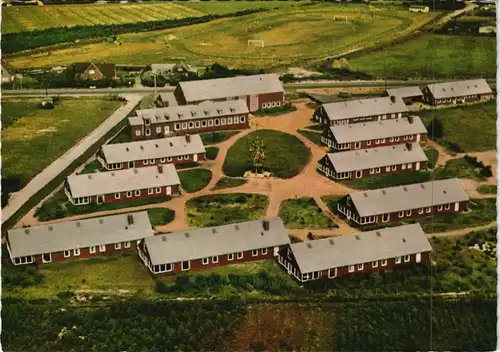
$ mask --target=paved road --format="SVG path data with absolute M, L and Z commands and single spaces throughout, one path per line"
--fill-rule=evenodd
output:
M 99 126 L 93 131 L 85 137 L 58 159 L 51 164 L 34 178 L 22 189 L 18 192 L 11 194 L 8 205 L 2 209 L 2 223 L 7 220 L 24 204 L 33 196 L 43 188 L 58 175 L 62 172 L 74 161 L 107 133 L 131 112 L 134 107 L 140 102 L 142 96 L 130 94 L 131 95 L 124 95 L 128 101 L 125 105 L 123 105 L 118 109 Z
M 47 94 L 44 89 L 3 90 L 2 95 L 7 97 L 12 96 L 30 96 L 57 95 L 83 96 L 88 95 L 102 95 L 131 93 L 140 94 L 146 94 L 154 92 L 155 88 L 146 87 L 138 88 L 135 87 L 131 88 L 104 88 L 100 89 L 78 88 L 70 88 L 48 89 Z M 356 81 L 307 81 L 295 83 L 284 84 L 285 89 L 292 91 L 299 88 L 328 88 L 343 87 L 347 88 L 352 87 L 380 87 L 387 86 L 387 87 L 420 85 L 448 81 L 446 80 L 391 80 L 386 82 L 382 80 L 364 81 L 358 80 Z M 163 87 L 161 88 L 156 88 L 156 92 L 172 92 L 175 87 Z M 497 79 L 487 79 L 488 83 L 495 85 Z

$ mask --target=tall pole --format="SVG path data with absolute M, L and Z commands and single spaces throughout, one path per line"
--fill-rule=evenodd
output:
M 156 85 L 157 87 L 156 78 L 156 70 L 154 73 L 154 96 L 156 96 L 156 87 L 157 89 Z

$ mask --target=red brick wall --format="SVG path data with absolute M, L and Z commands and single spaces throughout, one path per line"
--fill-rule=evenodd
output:
M 334 125 L 339 124 L 343 121 L 347 121 L 347 124 L 364 122 L 371 121 L 378 121 L 378 115 L 372 116 L 368 116 L 353 118 L 345 119 L 330 121 L 324 109 L 319 109 L 317 115 L 316 120 L 320 123 L 333 126 Z M 408 116 L 408 112 L 400 112 L 402 117 Z M 391 119 L 391 114 L 389 113 L 385 119 Z M 397 112 L 393 118 L 397 118 L 398 114 Z
M 359 150 L 368 149 L 377 147 L 394 145 L 401 144 L 416 142 L 418 134 L 406 135 L 407 139 L 406 141 L 404 136 L 399 136 L 399 140 L 395 140 L 395 139 L 391 142 L 390 138 L 386 138 L 384 143 L 381 142 L 378 144 L 375 143 L 375 139 L 373 140 L 360 141 L 360 148 L 355 148 L 356 142 L 348 143 L 348 149 L 342 149 L 337 151 Z M 420 143 L 424 143 L 428 134 L 420 134 Z M 330 130 L 328 133 L 328 138 L 334 139 L 333 135 Z M 338 150 L 336 149 L 332 146 L 333 150 Z M 410 140 L 410 136 L 413 138 Z
M 285 103 L 284 96 L 284 92 L 277 92 L 279 93 L 260 94 L 258 100 L 259 106 L 259 110 L 264 108 L 263 104 L 267 103 L 278 102 L 279 100 L 281 106 Z M 247 106 L 250 107 L 250 99 L 251 98 L 247 97 Z
M 212 257 L 209 258 L 209 264 L 203 265 L 202 263 L 202 259 L 190 260 L 190 269 L 184 272 L 187 272 L 225 265 L 245 262 L 266 259 L 270 259 L 274 258 L 274 247 L 268 247 L 266 255 L 262 255 L 261 249 L 258 250 L 258 255 L 254 257 L 252 255 L 252 251 L 247 251 L 243 252 L 243 259 L 237 259 L 237 253 L 233 253 L 234 255 L 234 260 L 230 261 L 227 259 L 227 255 L 222 255 L 218 257 L 218 263 L 212 263 Z M 174 263 L 174 267 L 173 271 L 164 273 L 156 274 L 154 275 L 171 275 L 183 272 L 182 269 L 182 263 Z
M 80 249 L 80 256 L 74 256 L 74 252 L 75 251 L 71 250 L 70 257 L 64 258 L 64 252 L 56 252 L 52 253 L 52 259 L 51 263 L 55 263 L 64 261 L 75 260 L 87 259 L 93 257 L 98 257 L 108 255 L 112 255 L 121 253 L 126 252 L 132 252 L 136 251 L 136 241 L 130 241 L 130 248 L 124 248 L 125 241 L 121 243 L 121 249 L 115 249 L 114 244 L 110 244 L 106 245 L 106 252 L 99 252 L 99 246 L 96 246 L 96 252 L 92 254 L 90 252 L 90 248 L 88 247 Z M 43 263 L 42 259 L 42 255 L 34 255 L 35 263 L 39 265 L 46 264 L 51 264 L 49 263 Z
M 426 213 L 425 208 L 424 209 L 424 213 L 419 215 L 417 211 L 420 208 L 412 209 L 410 217 L 406 215 L 406 210 L 403 217 L 399 217 L 399 212 L 390 213 L 388 222 L 401 221 L 431 216 L 456 213 L 454 206 L 454 202 L 450 205 L 450 209 L 447 210 L 443 207 L 442 211 L 438 211 L 438 205 L 432 206 L 431 213 Z M 463 212 L 468 210 L 468 200 L 463 202 L 459 202 L 459 212 Z M 375 217 L 375 223 L 380 224 L 387 223 L 382 221 L 383 216 L 382 214 Z M 351 205 L 345 207 L 358 214 L 358 213 L 355 207 L 351 204 Z M 345 205 L 345 198 L 341 201 L 341 205 Z M 371 224 L 367 224 L 362 226 L 369 226 L 375 224 L 373 223 Z
M 218 117 L 217 119 L 230 117 L 239 116 L 245 116 L 245 121 L 244 123 L 220 125 L 215 126 L 215 118 L 205 119 L 201 119 L 185 120 L 181 122 L 155 123 L 152 123 L 150 127 L 152 133 L 148 136 L 145 135 L 145 130 L 143 131 L 144 126 L 131 126 L 130 131 L 131 140 L 142 140 L 159 138 L 163 138 L 164 127 L 168 125 L 171 133 L 176 135 L 195 134 L 206 132 L 233 130 L 239 130 L 249 128 L 249 114 L 240 114 L 238 115 L 226 115 Z M 197 121 L 201 124 L 199 128 L 194 127 L 190 129 L 185 129 L 175 130 L 175 123 L 181 123 L 181 129 L 182 127 L 182 123 L 187 123 L 188 127 L 190 122 L 196 123 Z M 161 132 L 157 134 L 156 129 L 157 127 L 161 127 Z M 206 127 L 202 127 L 202 121 L 207 121 Z M 213 120 L 212 126 L 207 125 L 209 120 Z M 140 136 L 135 135 L 137 130 L 141 132 Z
M 168 161 L 167 157 L 162 163 L 161 158 L 154 159 L 154 163 L 152 163 L 144 164 L 144 160 L 140 160 L 134 161 L 134 168 L 146 167 L 161 164 L 183 164 L 190 163 L 194 162 L 194 154 L 191 154 L 187 160 L 183 156 L 182 160 L 178 160 L 177 156 L 173 157 L 171 161 Z M 205 159 L 205 153 L 198 153 L 198 162 L 204 161 Z M 125 163 L 120 163 L 122 164 L 121 169 L 128 169 L 129 167 L 129 162 L 123 162 Z
M 161 187 L 161 193 L 154 192 L 152 195 L 148 195 L 148 190 L 146 189 L 141 190 L 141 196 L 136 196 L 134 191 L 132 191 L 132 197 L 129 198 L 125 197 L 127 192 L 120 192 L 120 199 L 115 199 L 115 194 L 108 194 L 104 195 L 104 203 L 115 203 L 132 201 L 158 198 L 167 196 L 166 189 L 166 186 Z M 171 188 L 172 192 L 171 194 L 172 196 L 180 192 L 180 185 L 173 185 Z M 93 202 L 97 202 L 97 197 L 93 196 L 92 199 Z
M 370 169 L 365 169 L 361 170 L 361 177 L 356 177 L 356 171 L 351 171 L 350 178 L 340 179 L 341 180 L 350 180 L 366 178 L 374 177 L 378 177 L 387 174 L 392 174 L 406 172 L 411 172 L 416 171 L 416 163 L 412 163 L 411 162 L 412 166 L 409 170 L 407 166 L 409 163 L 403 165 L 406 165 L 406 169 L 403 170 L 402 165 L 396 165 L 396 170 L 392 170 L 392 166 L 390 171 L 386 171 L 386 167 L 380 167 L 380 173 L 376 173 L 376 167 L 373 174 L 370 174 Z M 329 164 L 328 158 L 324 157 L 326 158 L 320 160 L 323 165 L 327 165 L 331 170 L 334 169 L 330 163 Z M 421 161 L 419 170 L 427 170 L 427 161 Z M 337 180 L 330 175 L 329 178 Z

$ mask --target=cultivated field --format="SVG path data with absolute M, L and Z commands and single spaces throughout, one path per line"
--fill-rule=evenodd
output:
M 429 33 L 421 35 L 416 38 L 405 43 L 392 46 L 386 50 L 378 51 L 361 55 L 348 60 L 353 70 L 365 72 L 379 78 L 409 78 L 413 79 L 426 78 L 459 78 L 496 77 L 496 38 L 492 37 L 463 36 L 453 35 L 434 35 Z
M 234 67 L 256 67 L 263 68 L 287 66 L 293 63 L 300 64 L 347 52 L 351 50 L 393 40 L 397 36 L 411 31 L 432 19 L 437 13 L 415 16 L 401 7 L 380 5 L 376 7 L 354 4 L 319 4 L 305 7 L 291 7 L 235 18 L 221 19 L 197 25 L 144 33 L 127 34 L 119 37 L 120 45 L 105 42 L 96 44 L 78 45 L 65 49 L 53 50 L 49 55 L 45 52 L 24 56 L 14 57 L 9 61 L 15 67 L 36 67 L 63 65 L 78 61 L 100 60 L 119 63 L 144 64 L 161 61 L 167 58 L 171 60 L 184 60 L 194 64 L 209 64 L 216 61 Z M 248 47 L 247 43 L 249 39 L 265 40 L 265 48 Z
M 54 27 L 60 27 L 80 25 L 94 25 L 128 23 L 202 16 L 206 13 L 196 9 L 172 3 L 157 3 L 155 4 L 100 4 L 78 5 L 62 5 L 37 7 L 33 6 L 21 7 L 6 7 L 2 9 L 3 14 L 2 23 L 2 33 L 39 30 Z
M 9 126 L 2 131 L 2 177 L 20 175 L 23 186 L 37 174 L 59 157 L 100 124 L 120 106 L 120 102 L 97 99 L 64 99 L 57 103 L 56 107 L 52 110 L 39 109 L 35 102 L 11 103 L 2 102 L 2 119 L 9 121 Z M 14 113 L 24 105 L 24 116 L 17 115 L 14 119 L 9 115 Z

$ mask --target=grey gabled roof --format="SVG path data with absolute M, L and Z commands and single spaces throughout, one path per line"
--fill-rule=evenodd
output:
M 355 150 L 332 153 L 328 153 L 327 156 L 334 168 L 336 172 L 349 172 L 357 170 L 368 169 L 415 162 L 421 162 L 429 160 L 418 143 L 411 143 L 411 151 L 406 144 L 399 144 L 390 146 L 378 147 L 362 150 Z
M 205 153 L 205 148 L 201 139 L 200 135 L 196 134 L 197 135 L 181 136 L 125 143 L 107 144 L 102 146 L 101 150 L 107 163 L 119 163 L 138 160 L 153 159 L 171 157 L 194 154 Z
M 365 263 L 371 263 L 379 260 L 432 251 L 432 248 L 419 223 L 414 224 L 392 227 L 340 236 L 290 244 L 293 255 L 302 274 L 334 268 Z
M 338 143 L 346 143 L 393 137 L 405 136 L 415 134 L 423 134 L 428 132 L 421 120 L 419 116 L 412 116 L 408 118 L 390 119 L 385 120 L 351 124 L 330 126 L 330 130 Z
M 253 94 L 260 94 L 284 92 L 284 88 L 277 74 L 259 74 L 261 75 L 241 76 L 206 80 L 190 81 L 185 81 L 178 83 L 181 89 L 187 102 L 207 100 L 239 96 L 245 96 Z
M 157 265 L 167 263 L 172 263 L 252 250 L 289 244 L 290 242 L 287 231 L 280 217 L 273 217 L 265 220 L 269 220 L 269 230 L 264 230 L 263 224 L 263 220 L 257 220 L 233 224 L 214 227 L 194 229 L 151 237 L 145 240 L 145 244 L 151 260 L 152 265 Z
M 449 204 L 459 202 L 468 201 L 469 197 L 457 178 L 452 179 L 439 180 L 402 186 L 398 186 L 380 189 L 352 192 L 349 196 L 361 217 L 392 213 L 397 212 L 443 204 Z
M 407 87 L 389 88 L 385 90 L 390 97 L 391 95 L 402 98 L 419 97 L 423 96 L 423 94 L 419 86 L 409 86 L 411 87 Z
M 468 80 L 449 82 L 443 83 L 431 84 L 426 86 L 435 99 L 439 99 L 457 97 L 465 96 L 469 95 L 482 94 L 492 93 L 492 91 L 485 79 L 476 79 L 474 80 Z
M 242 99 L 223 101 L 218 102 L 206 101 L 197 105 L 187 105 L 150 109 L 138 110 L 136 111 L 137 117 L 129 118 L 129 123 L 133 125 L 144 124 L 143 119 L 150 118 L 152 123 L 176 122 L 188 120 L 205 119 L 205 118 L 222 117 L 235 115 L 248 114 L 249 112 L 246 101 Z
M 174 164 L 163 164 L 156 166 L 126 169 L 77 175 L 72 175 L 68 176 L 67 180 L 71 194 L 73 198 L 108 194 L 137 190 L 166 186 L 179 185 L 180 181 L 175 168 Z M 160 166 L 164 170 L 160 172 Z
M 322 106 L 330 120 L 334 120 L 359 117 L 381 115 L 386 114 L 407 112 L 408 109 L 402 98 L 396 97 L 394 104 L 391 100 L 391 97 L 378 97 L 376 98 L 353 100 L 342 102 L 338 102 L 323 104 Z
M 17 257 L 42 254 L 87 247 L 139 240 L 154 235 L 147 211 L 128 213 L 96 218 L 62 222 L 58 223 L 35 226 L 24 228 L 16 228 L 9 230 L 7 235 L 12 257 Z M 128 219 L 129 214 L 133 219 L 133 224 L 129 224 Z

